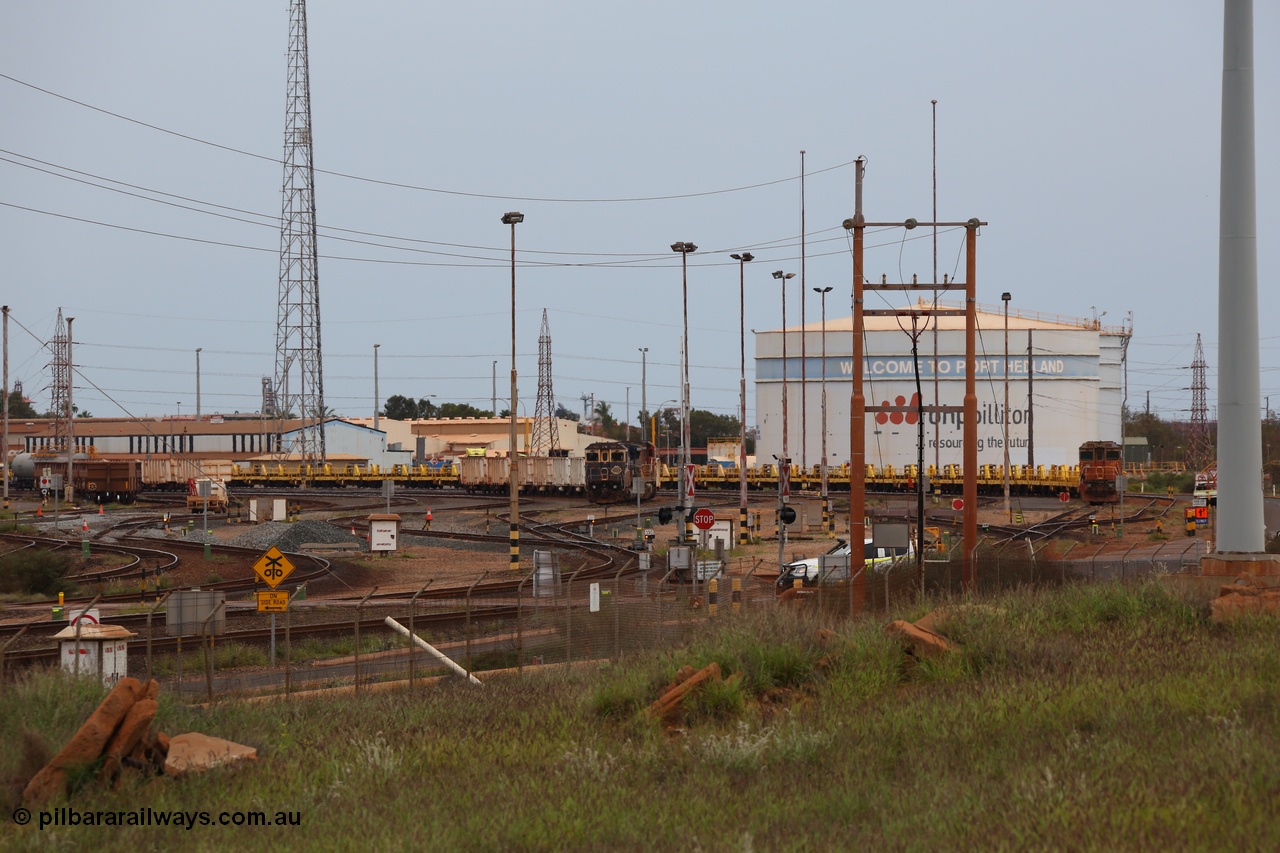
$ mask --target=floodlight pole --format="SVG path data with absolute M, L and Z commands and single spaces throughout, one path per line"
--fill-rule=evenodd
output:
M 828 485 L 827 416 L 826 361 L 825 337 L 826 333 L 825 318 L 826 320 L 825 303 L 826 294 L 832 290 L 832 286 L 812 288 L 821 296 L 821 333 L 822 337 L 821 398 L 821 421 L 822 427 L 820 481 L 824 526 L 828 538 L 834 538 L 834 530 L 831 518 Z
M 681 428 L 681 458 L 680 475 L 678 479 L 680 487 L 679 505 L 682 518 L 679 540 L 682 544 L 693 540 L 692 507 L 686 505 L 689 473 L 688 468 L 691 463 L 691 432 L 689 428 L 690 399 L 687 282 L 687 254 L 697 251 L 697 246 L 690 241 L 679 241 L 671 245 L 671 250 L 681 255 L 682 269 L 682 314 L 683 320 L 682 343 L 681 402 L 682 407 Z
M 516 415 L 518 394 L 517 387 L 516 350 L 516 293 L 515 226 L 524 220 L 523 214 L 518 212 L 506 212 L 500 220 L 511 227 L 511 349 L 509 434 L 509 526 L 509 569 L 518 573 L 520 556 L 519 533 L 519 476 L 518 459 L 516 451 L 517 441 Z

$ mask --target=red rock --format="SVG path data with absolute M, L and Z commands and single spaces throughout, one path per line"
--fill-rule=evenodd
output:
M 1256 614 L 1266 614 L 1280 619 L 1280 590 L 1262 590 L 1225 588 L 1231 591 L 1210 602 L 1212 620 L 1216 622 L 1228 621 L 1245 615 Z
M 721 677 L 721 672 L 717 663 L 713 662 L 706 667 L 687 678 L 677 686 L 667 691 L 657 700 L 649 706 L 649 713 L 658 718 L 664 718 L 669 715 L 679 706 L 686 696 L 703 683 L 707 681 L 719 681 Z
M 126 677 L 119 681 L 80 729 L 55 757 L 27 785 L 23 792 L 23 803 L 29 807 L 39 807 L 66 790 L 67 771 L 71 768 L 88 766 L 97 760 L 121 721 L 144 691 L 143 685 L 137 679 Z
M 944 637 L 929 630 L 922 629 L 911 623 L 904 620 L 895 620 L 884 627 L 885 635 L 896 638 L 903 642 L 909 652 L 918 658 L 937 658 L 951 651 L 952 646 Z
M 188 773 L 205 771 L 215 767 L 232 765 L 247 760 L 257 760 L 256 749 L 219 738 L 197 733 L 186 733 L 171 738 L 164 767 L 165 775 L 178 776 Z
M 103 751 L 105 761 L 100 773 L 100 778 L 109 779 L 117 773 L 125 756 L 131 754 L 139 745 L 149 729 L 158 709 L 157 701 L 152 698 L 143 698 L 134 703 Z

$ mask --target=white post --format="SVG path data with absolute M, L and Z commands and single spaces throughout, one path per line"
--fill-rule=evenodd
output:
M 386 617 L 383 623 L 397 632 L 408 637 L 417 645 L 439 660 L 457 674 L 466 678 L 475 685 L 483 684 L 475 676 L 469 673 L 447 656 L 417 636 L 412 634 L 392 617 Z

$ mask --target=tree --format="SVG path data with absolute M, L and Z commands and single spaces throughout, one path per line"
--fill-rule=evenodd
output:
M 740 435 L 740 421 L 736 416 L 718 415 L 708 411 L 693 409 L 690 414 L 690 430 L 692 447 L 706 447 L 709 439 L 713 437 L 736 436 Z
M 393 395 L 388 397 L 383 409 L 383 416 L 393 420 L 406 420 L 435 417 L 436 408 L 427 397 L 416 400 L 403 395 Z
M 580 420 L 580 415 L 576 412 L 569 410 L 562 405 L 558 404 L 555 411 L 555 418 L 577 422 Z
M 432 417 L 449 418 L 487 418 L 493 416 L 491 411 L 479 409 L 469 404 L 461 403 L 442 403 Z
M 9 397 L 9 413 L 11 418 L 18 419 L 20 418 L 27 419 L 39 417 L 38 413 L 32 405 L 24 399 L 20 391 L 15 390 L 10 392 Z

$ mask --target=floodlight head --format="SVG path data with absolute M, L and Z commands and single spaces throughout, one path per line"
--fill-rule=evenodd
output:
M 513 225 L 523 222 L 524 218 L 523 214 L 519 212 L 508 212 L 503 214 L 501 220 L 502 224 Z
M 672 244 L 671 247 L 672 251 L 684 254 L 693 252 L 697 249 L 696 245 L 691 242 L 685 241 L 679 241 Z
M 822 294 L 824 294 L 831 291 L 833 288 L 831 285 L 826 287 L 814 287 L 812 291 Z

